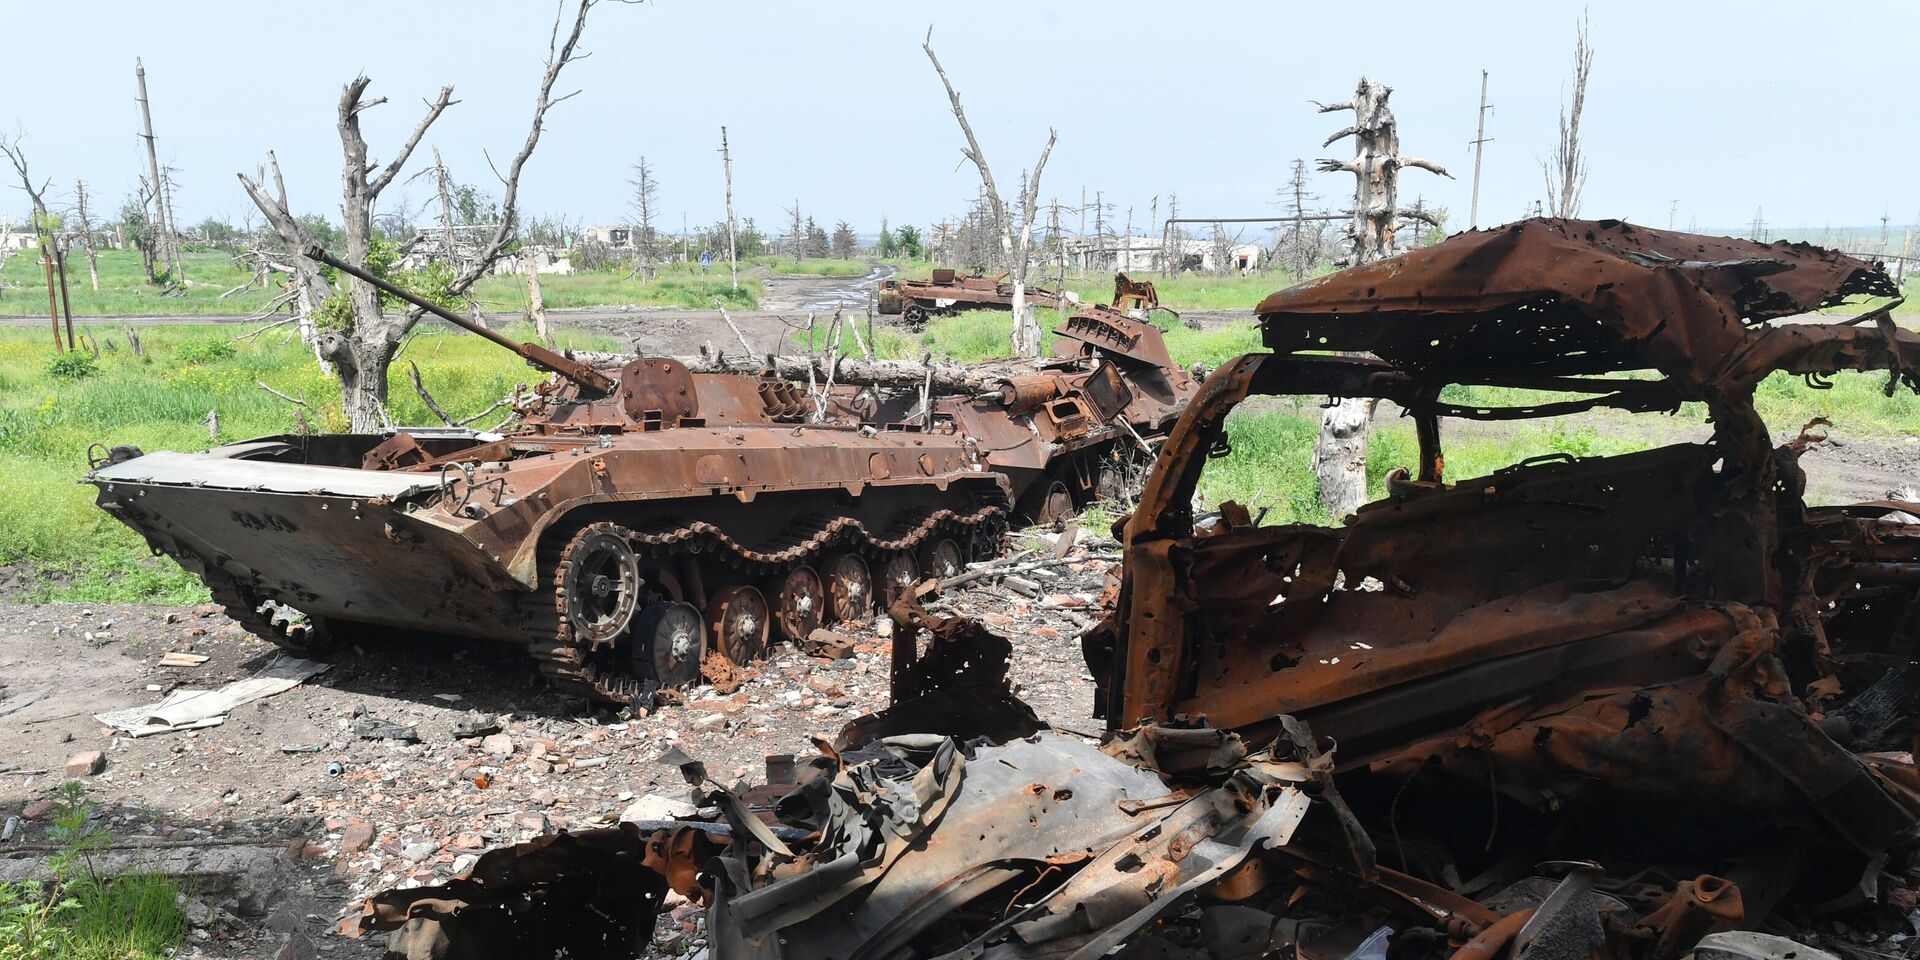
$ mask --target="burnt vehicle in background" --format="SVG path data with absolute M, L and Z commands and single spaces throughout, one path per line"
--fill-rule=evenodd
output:
M 953 268 L 935 268 L 928 280 L 885 280 L 880 285 L 877 303 L 877 311 L 883 315 L 898 315 L 909 329 L 917 329 L 934 317 L 952 315 L 962 310 L 979 309 L 1011 310 L 1013 289 L 1005 274 L 989 277 L 979 272 L 966 276 Z M 1057 291 L 1029 285 L 1024 292 L 1027 302 L 1036 308 L 1052 309 L 1061 305 L 1063 295 L 1069 303 L 1078 303 L 1073 297 Z
M 88 474 L 100 506 L 204 581 L 229 614 L 255 634 L 295 651 L 315 652 L 372 629 L 402 629 L 523 645 L 558 689 L 618 704 L 696 681 L 710 654 L 740 663 L 761 657 L 773 641 L 801 642 L 821 625 L 858 620 L 925 577 L 947 577 L 1000 551 L 1011 518 L 1054 518 L 1097 496 L 1113 470 L 1143 458 L 1149 435 L 1163 434 L 1197 385 L 1167 357 L 1157 330 L 1117 315 L 1093 314 L 1068 321 L 1053 359 L 957 371 L 961 392 L 933 394 L 913 411 L 907 398 L 849 384 L 817 392 L 772 372 L 696 372 L 700 358 L 632 358 L 598 366 L 530 344 L 519 344 L 315 250 L 312 255 L 517 353 L 554 376 L 516 404 L 517 423 L 499 434 L 431 427 L 370 435 L 273 435 L 191 454 L 117 448 Z

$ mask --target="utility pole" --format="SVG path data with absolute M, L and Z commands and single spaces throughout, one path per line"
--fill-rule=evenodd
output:
M 1889 252 L 1889 234 L 1888 229 L 1889 217 L 1883 210 L 1883 214 L 1879 221 L 1882 223 L 1881 253 L 1883 257 Z
M 1107 246 L 1103 215 L 1104 209 L 1103 196 L 1101 191 L 1095 191 L 1095 238 L 1097 246 L 1103 249 Z
M 1751 226 L 1751 238 L 1758 242 L 1765 243 L 1766 241 L 1764 234 L 1765 222 L 1763 218 L 1761 207 L 1757 207 L 1755 216 Z
M 1087 253 L 1086 242 L 1086 189 L 1083 184 L 1081 191 L 1081 197 L 1079 209 L 1079 223 L 1077 234 L 1079 241 L 1080 253 L 1077 259 L 1076 272 L 1079 278 L 1084 279 Z
M 726 126 L 721 126 L 723 162 L 725 174 L 725 194 L 727 225 L 728 252 L 731 274 L 732 289 L 738 291 L 738 274 L 735 232 L 736 232 L 731 186 L 731 163 Z
M 138 101 L 141 109 L 143 128 L 142 137 L 145 141 L 149 160 L 149 168 L 156 215 L 155 224 L 160 233 L 161 253 L 170 265 L 175 282 L 183 281 L 174 249 L 172 227 L 168 219 L 162 177 L 152 128 L 145 73 L 142 61 L 136 57 L 136 75 L 138 91 Z
M 1674 229 L 1677 215 L 1677 208 L 1679 201 L 1677 198 L 1670 201 L 1669 226 L 1670 231 Z
M 1470 208 L 1469 229 L 1477 228 L 1477 207 L 1479 198 L 1483 145 L 1491 140 L 1485 137 L 1485 116 L 1491 105 L 1487 104 L 1488 71 L 1483 69 L 1476 137 L 1471 144 L 1474 149 L 1474 169 Z

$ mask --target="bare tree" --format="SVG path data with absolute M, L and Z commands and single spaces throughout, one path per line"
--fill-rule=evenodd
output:
M 1404 167 L 1414 167 L 1451 177 L 1443 168 L 1426 160 L 1400 155 L 1397 123 L 1387 103 L 1393 88 L 1361 77 L 1352 100 L 1318 106 L 1321 113 L 1350 109 L 1355 115 L 1354 123 L 1330 136 L 1322 146 L 1353 136 L 1356 151 L 1353 161 L 1319 160 L 1320 171 L 1353 173 L 1356 182 L 1350 233 L 1353 245 L 1352 262 L 1356 266 L 1392 256 L 1401 211 L 1397 206 L 1398 172 Z M 1345 517 L 1365 502 L 1368 435 L 1375 400 L 1344 397 L 1325 408 L 1314 458 L 1322 505 L 1335 518 Z
M 1031 306 L 1026 299 L 1026 278 L 1029 249 L 1040 181 L 1049 154 L 1057 139 L 1057 133 L 1050 128 L 1049 137 L 1033 169 L 1026 177 L 1020 201 L 1020 217 L 1017 231 L 998 190 L 987 162 L 964 112 L 960 98 L 931 46 L 931 25 L 922 46 L 947 92 L 952 110 L 968 142 L 962 153 L 979 171 L 995 223 L 1003 228 L 1003 243 L 1008 255 L 1012 286 L 1013 326 L 1011 340 L 1014 355 L 1024 357 L 1039 356 L 1042 342 L 1041 332 Z
M 657 256 L 657 237 L 654 225 L 658 200 L 658 185 L 649 162 L 643 154 L 633 166 L 633 175 L 628 182 L 633 188 L 630 207 L 638 223 L 633 238 L 638 264 L 635 271 L 645 280 L 653 280 L 655 273 L 654 263 Z
M 799 201 L 796 197 L 794 207 L 784 209 L 790 220 L 790 228 L 787 238 L 788 257 L 796 261 L 805 257 L 804 248 L 807 238 L 805 222 L 801 212 Z
M 316 342 L 320 355 L 334 367 L 340 381 L 344 408 L 353 432 L 371 432 L 385 424 L 389 368 L 404 337 L 423 315 L 418 308 L 388 315 L 375 287 L 352 278 L 345 293 L 348 309 L 329 314 L 334 328 L 321 331 Z M 387 101 L 385 97 L 363 99 L 370 80 L 363 74 L 346 85 L 338 104 L 338 126 L 344 153 L 342 209 L 347 243 L 342 260 L 364 268 L 373 239 L 373 207 L 381 192 L 390 185 L 431 126 L 453 103 L 451 86 L 445 86 L 389 163 L 382 167 L 372 162 L 360 126 L 360 114 Z M 557 13 L 550 36 L 548 53 L 527 137 L 502 176 L 501 217 L 489 241 L 447 286 L 445 296 L 460 297 L 493 268 L 517 237 L 516 201 L 521 174 L 538 143 L 548 109 L 575 94 L 553 95 L 553 87 L 565 65 L 587 54 L 577 48 L 590 10 L 599 0 L 578 0 L 570 31 L 562 36 L 564 8 Z M 263 184 L 241 173 L 240 180 L 290 255 L 304 296 L 318 309 L 334 294 L 314 264 L 300 256 L 306 240 L 288 205 L 275 162 L 276 193 L 268 193 Z
M 1283 195 L 1288 214 L 1292 219 L 1286 235 L 1285 246 L 1288 264 L 1296 283 L 1304 281 L 1318 259 L 1321 243 L 1321 223 L 1316 221 L 1312 233 L 1308 233 L 1306 217 L 1308 202 L 1320 198 L 1307 192 L 1308 184 L 1305 161 L 1297 158 L 1293 164 L 1291 177 Z
M 153 133 L 144 67 L 140 59 L 136 57 L 136 77 L 143 127 L 141 136 L 145 143 L 149 164 L 150 194 L 155 210 L 156 249 L 159 259 L 166 263 L 174 284 L 183 282 L 183 272 L 179 259 L 176 226 L 172 221 L 170 199 L 164 172 L 157 158 L 156 138 Z
M 721 126 L 722 142 L 723 166 L 725 173 L 725 198 L 727 250 L 731 276 L 731 288 L 735 291 L 739 289 L 738 278 L 736 234 L 736 225 L 732 197 L 731 160 L 726 127 Z
M 71 322 L 70 317 L 67 342 L 61 341 L 60 314 L 55 296 L 52 270 L 54 262 L 54 253 L 50 246 L 52 227 L 51 216 L 44 200 L 45 192 L 51 180 L 44 180 L 36 187 L 30 172 L 28 159 L 21 144 L 21 136 L 17 134 L 12 137 L 0 136 L 0 155 L 4 155 L 13 167 L 22 189 L 28 196 L 33 210 L 32 221 L 46 274 L 50 315 L 54 342 L 57 353 L 72 348 Z
M 1580 142 L 1580 124 L 1594 51 L 1589 42 L 1589 24 L 1584 12 L 1576 36 L 1571 106 L 1563 104 L 1559 120 L 1558 142 L 1551 163 L 1543 162 L 1542 166 L 1546 187 L 1546 208 L 1554 217 L 1567 218 L 1578 216 L 1587 170 L 1587 163 Z
M 76 180 L 77 213 L 81 240 L 89 265 L 91 288 L 97 292 L 100 286 L 94 235 L 94 223 L 89 213 L 87 188 L 84 181 Z

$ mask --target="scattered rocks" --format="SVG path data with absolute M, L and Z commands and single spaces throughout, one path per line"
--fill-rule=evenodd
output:
M 92 776 L 102 772 L 107 764 L 104 752 L 96 750 L 76 753 L 65 762 L 64 769 L 65 775 L 72 778 Z
M 355 721 L 350 729 L 357 738 L 365 740 L 389 740 L 410 743 L 420 743 L 420 738 L 416 727 L 369 718 Z
M 687 819 L 697 814 L 697 808 L 691 803 L 654 794 L 647 794 L 636 799 L 623 810 L 620 816 L 621 821 L 646 821 Z
M 805 652 L 811 656 L 837 660 L 853 655 L 856 641 L 853 637 L 822 627 L 812 631 L 804 645 Z
M 346 853 L 357 853 L 365 851 L 371 846 L 375 833 L 372 823 L 356 817 L 350 819 L 342 831 L 341 850 Z

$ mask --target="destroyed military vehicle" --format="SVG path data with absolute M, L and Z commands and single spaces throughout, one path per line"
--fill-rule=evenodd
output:
M 822 624 L 856 619 L 924 576 L 946 577 L 999 552 L 1010 516 L 1052 518 L 1092 499 L 1170 425 L 1196 384 L 1171 361 L 1152 326 L 1096 309 L 1066 322 L 1053 359 L 947 372 L 972 390 L 934 397 L 910 413 L 907 400 L 845 386 L 817 393 L 775 375 L 693 372 L 700 358 L 634 358 L 604 369 L 496 334 L 316 251 L 310 254 L 521 354 L 555 376 L 517 404 L 518 424 L 498 434 L 435 427 L 361 435 L 273 435 L 191 454 L 116 448 L 89 473 L 101 506 L 204 581 L 232 618 L 266 639 L 303 653 L 373 627 L 519 643 L 558 688 L 615 704 L 695 681 L 709 652 L 745 663 L 780 638 L 800 643 Z
M 1909 957 L 1920 872 L 1914 645 L 1920 638 L 1920 530 L 1897 501 L 1808 506 L 1798 458 L 1811 433 L 1776 444 L 1755 409 L 1756 386 L 1783 373 L 1817 387 L 1841 371 L 1885 371 L 1887 391 L 1920 391 L 1920 336 L 1891 324 L 1887 305 L 1845 319 L 1799 315 L 1899 292 L 1879 267 L 1819 248 L 1681 235 L 1610 221 L 1535 220 L 1458 236 L 1437 246 L 1280 292 L 1259 306 L 1268 353 L 1244 356 L 1210 376 L 1167 440 L 1139 508 L 1123 522 L 1124 576 L 1115 610 L 1083 639 L 1106 735 L 1047 730 L 1007 687 L 1010 643 L 972 622 L 928 616 L 909 597 L 894 605 L 894 706 L 854 722 L 815 759 L 743 792 L 714 783 L 690 756 L 670 754 L 709 811 L 693 819 L 560 834 L 489 852 L 461 879 L 372 897 L 359 927 L 396 930 L 396 952 L 457 958 L 638 956 L 669 889 L 705 905 L 708 956 L 735 958 L 1287 958 L 1291 960 L 1818 960 Z M 1342 525 L 1261 524 L 1230 504 L 1215 518 L 1196 517 L 1193 494 L 1204 465 L 1233 441 L 1228 411 L 1261 393 L 1390 400 L 1415 421 L 1420 460 Z M 1697 402 L 1711 419 L 1712 436 L 1616 457 L 1533 457 L 1484 477 L 1450 479 L 1442 448 L 1444 422 L 1563 416 L 1596 409 L 1669 414 Z M 1533 391 L 1520 406 L 1463 402 L 1462 385 Z
M 952 315 L 962 310 L 977 309 L 1011 310 L 1013 288 L 1005 273 L 991 278 L 981 273 L 963 275 L 952 268 L 935 268 L 929 280 L 886 280 L 881 283 L 877 303 L 877 311 L 884 315 L 899 315 L 909 328 L 917 329 L 934 317 Z M 1062 296 L 1077 304 L 1072 295 L 1041 287 L 1028 286 L 1025 291 L 1026 301 L 1036 308 L 1050 309 L 1060 306 Z

